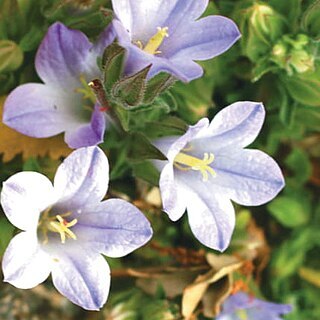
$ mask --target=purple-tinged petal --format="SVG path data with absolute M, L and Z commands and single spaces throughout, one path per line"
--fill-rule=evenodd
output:
M 73 30 L 68 28 L 61 23 L 57 22 L 50 26 L 47 33 L 38 50 L 35 63 L 37 72 L 40 77 L 45 83 L 62 88 L 66 87 L 66 83 L 78 82 L 80 74 L 87 73 L 87 60 L 89 53 L 89 51 L 92 46 L 85 34 L 77 30 Z
M 199 145 L 205 145 L 214 152 L 216 150 L 227 148 L 234 146 L 238 148 L 245 147 L 252 143 L 255 140 L 261 129 L 265 118 L 265 110 L 263 104 L 255 102 L 237 102 L 225 108 L 216 115 L 212 121 L 207 132 L 203 136 L 204 139 L 199 140 Z
M 50 258 L 44 251 L 42 251 L 38 243 L 36 233 L 34 232 L 22 232 L 14 237 L 6 250 L 3 258 L 2 265 L 4 276 L 4 281 L 9 283 L 20 289 L 28 289 L 36 286 L 46 280 L 50 273 L 52 260 Z
M 56 198 L 53 187 L 49 179 L 40 173 L 32 172 L 21 172 L 12 176 L 6 181 L 3 184 L 1 195 L 1 204 L 6 215 L 10 222 L 21 230 L 34 230 L 37 228 L 39 216 L 41 212 L 53 204 L 56 200 Z
M 105 113 L 99 110 L 100 109 L 99 105 L 96 105 L 91 117 L 91 121 L 90 123 L 79 126 L 73 130 L 67 130 L 65 134 L 65 140 L 69 147 L 75 149 L 83 147 L 92 146 L 99 144 L 103 142 L 104 134 L 106 126 L 106 118 Z
M 102 56 L 106 47 L 108 47 L 114 40 L 116 35 L 113 27 L 111 23 L 108 27 L 106 27 L 100 35 L 97 41 L 93 46 L 91 50 L 91 54 L 92 52 L 95 56 L 96 57 Z
M 217 185 L 225 190 L 225 194 L 229 196 L 234 201 L 242 205 L 261 205 L 273 199 L 282 189 L 285 183 L 281 170 L 275 161 L 269 156 L 261 151 L 257 150 L 244 149 L 238 150 L 236 149 L 224 154 L 217 154 L 212 166 L 216 172 L 216 177 L 210 179 L 211 187 L 213 191 Z
M 175 30 L 181 22 L 191 21 L 197 19 L 204 11 L 208 4 L 208 0 L 155 0 L 151 1 L 147 0 L 113 0 L 112 4 L 117 17 L 128 31 L 130 33 L 133 40 L 138 40 L 145 41 L 150 39 L 156 32 L 158 27 L 169 27 L 169 29 Z
M 17 87 L 8 97 L 5 102 L 4 107 L 3 122 L 10 127 L 26 135 L 39 138 L 52 136 L 60 133 L 75 122 L 74 115 L 72 115 L 72 104 L 68 105 L 69 101 L 65 97 L 63 93 L 59 91 L 42 84 L 31 83 Z
M 106 261 L 101 255 L 94 252 L 85 247 L 75 246 L 56 253 L 55 263 L 53 264 L 52 275 L 53 283 L 57 290 L 72 302 L 87 310 L 98 310 L 103 306 L 107 299 L 110 285 L 110 270 Z
M 182 136 L 177 139 L 171 146 L 169 150 L 166 155 L 169 161 L 173 162 L 176 156 L 188 143 L 194 139 L 196 139 L 198 135 L 200 135 L 207 130 L 209 124 L 209 120 L 206 118 L 204 118 L 200 120 L 194 125 L 189 127 L 186 133 Z
M 169 162 L 164 168 L 161 173 L 159 184 L 160 188 L 163 207 L 163 211 L 167 213 L 172 221 L 176 221 L 181 218 L 184 213 L 186 209 L 186 198 L 187 194 L 184 191 L 183 187 L 178 185 L 178 181 L 174 181 L 174 172 L 173 165 Z
M 221 192 L 217 189 L 213 192 L 211 188 L 199 178 L 191 179 L 191 177 L 179 173 L 178 179 L 181 183 L 188 188 L 188 193 L 185 198 L 187 206 L 188 217 L 190 226 L 193 233 L 198 240 L 206 246 L 215 250 L 224 251 L 229 245 L 235 224 L 235 216 L 234 209 L 229 199 Z
M 185 24 L 182 28 L 171 36 L 168 37 L 161 47 L 161 49 L 164 53 L 165 57 L 170 58 L 171 61 L 192 60 L 206 60 L 219 55 L 228 50 L 240 37 L 240 33 L 235 23 L 231 20 L 225 17 L 219 16 L 209 16 L 189 24 Z
M 102 253 L 110 257 L 122 257 L 142 246 L 152 237 L 152 230 L 150 224 L 141 211 L 131 204 L 123 200 L 117 199 L 111 199 L 101 203 L 94 208 L 88 209 L 88 212 L 83 212 L 78 218 L 78 224 L 73 228 L 80 242 L 86 242 L 91 249 L 90 250 Z
M 65 209 L 70 209 L 79 208 L 91 205 L 95 205 L 102 200 L 108 189 L 109 175 L 109 167 L 108 160 L 103 151 L 97 147 L 88 147 L 86 148 L 82 148 L 75 151 L 65 159 L 63 163 L 59 167 L 55 176 L 54 183 L 54 187 L 57 193 L 59 192 L 60 198 L 57 208 L 61 206 Z

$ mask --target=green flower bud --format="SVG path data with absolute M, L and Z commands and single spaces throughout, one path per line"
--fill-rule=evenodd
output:
M 23 53 L 19 46 L 14 42 L 9 40 L 0 40 L 0 73 L 4 73 L 16 70 L 20 67 L 23 61 Z
M 291 53 L 291 57 L 289 61 L 289 65 L 298 73 L 303 73 L 305 72 L 314 70 L 314 57 L 304 50 L 292 50 Z

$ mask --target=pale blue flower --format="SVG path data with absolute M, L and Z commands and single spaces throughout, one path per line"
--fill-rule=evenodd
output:
M 160 187 L 164 210 L 173 221 L 179 220 L 187 208 L 190 228 L 200 242 L 211 248 L 222 251 L 228 247 L 235 224 L 235 216 L 234 209 L 230 200 L 242 205 L 250 205 L 254 206 L 263 204 L 274 198 L 284 186 L 284 180 L 280 168 L 274 160 L 262 151 L 257 150 L 243 149 L 255 140 L 263 124 L 265 113 L 263 105 L 259 103 L 249 102 L 237 102 L 219 112 L 210 124 L 207 118 L 201 119 L 195 126 L 190 126 L 187 132 L 181 137 L 166 137 L 154 142 L 155 146 L 159 148 L 167 157 L 169 161 L 155 161 L 155 165 L 161 170 Z
M 88 310 L 99 310 L 106 301 L 108 295 L 110 283 L 110 271 L 106 260 L 102 257 L 101 253 L 110 257 L 122 257 L 145 244 L 152 237 L 152 230 L 149 223 L 142 213 L 133 205 L 125 201 L 117 199 L 111 199 L 101 202 L 108 188 L 109 174 L 108 160 L 104 153 L 97 147 L 89 147 L 76 150 L 60 165 L 55 176 L 53 185 L 44 175 L 34 172 L 22 172 L 14 175 L 4 182 L 1 197 L 1 204 L 6 215 L 12 224 L 23 231 L 12 239 L 4 255 L 2 264 L 5 281 L 19 288 L 25 289 L 34 287 L 43 282 L 51 272 L 53 283 L 58 291 L 74 303 Z
M 8 126 L 28 136 L 39 138 L 50 137 L 65 132 L 65 142 L 72 148 L 76 148 L 96 145 L 102 142 L 106 126 L 106 114 L 103 107 L 99 105 L 88 83 L 92 80 L 101 76 L 101 72 L 98 67 L 97 58 L 102 56 L 104 50 L 114 39 L 114 34 L 111 27 L 105 29 L 96 43 L 92 44 L 82 32 L 68 28 L 61 23 L 57 22 L 50 27 L 39 48 L 36 56 L 35 67 L 40 79 L 45 83 L 29 83 L 21 85 L 11 92 L 5 102 L 4 107 L 3 122 Z
M 148 76 L 151 77 L 162 71 L 167 72 L 186 82 L 202 76 L 203 72 L 201 67 L 194 60 L 206 60 L 221 54 L 230 48 L 240 37 L 239 31 L 234 22 L 227 18 L 220 16 L 210 16 L 200 19 L 208 4 L 208 0 L 112 0 L 113 7 L 116 17 L 113 24 L 120 45 L 126 48 L 128 52 L 125 73 L 132 74 L 151 64 L 152 66 Z
M 292 311 L 292 306 L 290 305 L 272 303 L 261 300 L 250 296 L 242 292 L 240 292 L 230 296 L 224 303 L 222 312 L 216 318 L 216 320 L 282 320 L 281 316 L 288 313 Z

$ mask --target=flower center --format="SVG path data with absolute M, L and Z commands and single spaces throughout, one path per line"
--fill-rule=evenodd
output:
M 82 98 L 85 102 L 89 101 L 90 102 L 94 105 L 96 102 L 96 98 L 94 93 L 92 90 L 91 86 L 91 82 L 87 83 L 85 78 L 84 75 L 80 75 L 80 79 L 79 77 L 80 82 L 82 85 L 82 87 L 78 88 L 75 89 L 75 92 L 80 93 L 82 94 Z M 88 107 L 92 112 L 92 106 L 85 105 L 86 110 Z
M 144 48 L 140 40 L 136 42 L 139 47 L 144 51 L 150 54 L 156 55 L 162 53 L 158 49 L 161 45 L 163 42 L 165 37 L 169 37 L 168 31 L 168 27 L 162 27 L 164 28 L 158 27 L 157 30 L 158 30 L 156 34 L 152 36 Z
M 243 320 L 247 320 L 248 318 L 247 312 L 244 310 L 240 310 L 236 312 L 236 313 L 239 318 L 239 319 Z
M 202 175 L 203 179 L 204 182 L 208 181 L 209 176 L 208 173 L 210 173 L 212 177 L 215 177 L 216 175 L 215 171 L 209 166 L 214 160 L 214 155 L 211 153 L 204 153 L 203 159 L 200 159 L 196 157 L 191 156 L 185 153 L 180 152 L 175 158 L 174 160 L 174 164 L 178 169 L 186 171 L 191 170 L 200 171 Z
M 40 220 L 39 224 L 38 229 L 40 229 L 43 235 L 43 244 L 47 244 L 49 241 L 48 232 L 56 233 L 60 234 L 61 243 L 64 244 L 66 240 L 66 238 L 70 238 L 76 240 L 77 238 L 74 232 L 71 231 L 70 228 L 76 225 L 78 221 L 74 219 L 68 222 L 65 218 L 71 215 L 71 211 L 60 215 L 51 216 L 49 215 L 51 208 L 46 209 L 44 212 Z

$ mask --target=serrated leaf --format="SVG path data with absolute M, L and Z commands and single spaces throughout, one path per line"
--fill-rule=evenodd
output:
M 23 159 L 27 159 L 30 157 L 43 156 L 47 155 L 54 159 L 58 159 L 67 156 L 72 150 L 68 148 L 61 135 L 54 137 L 41 139 L 33 138 L 23 135 L 8 127 L 0 121 L 0 154 L 3 154 L 3 161 L 5 162 L 9 161 L 19 154 L 22 154 Z M 5 97 L 0 97 L 0 119 L 2 119 L 3 105 Z
M 144 104 L 149 104 L 153 102 L 156 97 L 169 88 L 176 82 L 176 80 L 172 75 L 165 73 L 160 73 L 148 81 L 143 101 Z
M 125 108 L 129 108 L 134 106 L 138 106 L 141 102 L 142 103 L 146 87 L 146 81 L 147 75 L 151 67 L 151 64 L 137 73 L 133 75 L 120 79 L 112 88 L 112 94 L 113 98 L 121 103 Z
M 104 70 L 103 77 L 103 82 L 106 89 L 110 91 L 113 85 L 119 80 L 123 70 L 123 65 L 125 57 L 126 52 L 124 48 L 119 45 L 118 43 L 114 42 L 109 46 L 105 49 L 102 60 L 103 70 Z
M 23 61 L 24 56 L 22 51 L 18 45 L 14 42 L 9 40 L 0 40 L 0 73 L 4 73 L 8 72 L 13 71 L 20 67 Z

